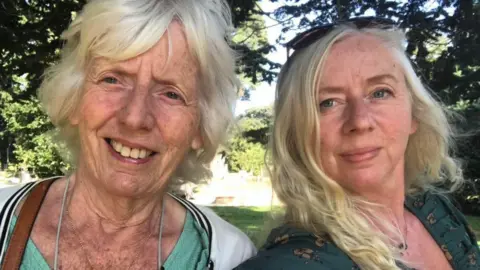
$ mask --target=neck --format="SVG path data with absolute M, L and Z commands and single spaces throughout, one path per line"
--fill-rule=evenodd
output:
M 377 204 L 380 207 L 376 207 L 374 212 L 375 216 L 371 217 L 374 224 L 377 228 L 385 233 L 397 242 L 398 241 L 403 242 L 402 238 L 406 237 L 407 226 L 406 219 L 409 213 L 404 209 L 405 193 L 405 189 L 404 166 L 397 166 L 400 167 L 391 173 L 389 181 L 383 181 L 384 185 L 380 187 L 376 187 L 373 191 L 360 194 L 363 198 L 365 198 L 370 202 Z M 392 225 L 395 230 L 394 232 L 382 225 L 386 221 Z
M 109 235 L 122 241 L 126 237 L 137 237 L 143 234 L 149 234 L 158 225 L 161 211 L 163 194 L 153 194 L 140 198 L 129 198 L 113 196 L 104 190 L 94 184 L 96 180 L 92 180 L 78 172 L 70 178 L 71 179 L 66 208 L 69 214 L 75 221 L 78 226 L 95 230 L 98 230 L 99 235 Z

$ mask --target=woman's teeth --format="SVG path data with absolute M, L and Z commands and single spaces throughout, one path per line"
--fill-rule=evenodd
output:
M 141 159 L 149 156 L 153 152 L 146 149 L 132 148 L 122 145 L 121 143 L 112 139 L 111 138 L 110 143 L 116 152 L 120 153 L 123 157 L 127 157 L 137 159 Z

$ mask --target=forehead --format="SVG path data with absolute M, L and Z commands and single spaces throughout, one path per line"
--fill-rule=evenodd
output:
M 403 73 L 397 59 L 392 55 L 392 51 L 379 39 L 371 35 L 365 34 L 353 34 L 342 39 L 332 46 L 325 60 L 323 71 L 322 81 L 338 80 L 338 76 L 344 76 L 348 75 L 352 76 L 371 77 L 381 74 L 389 74 L 396 77 L 402 76 Z
M 129 59 L 121 61 L 115 61 L 105 58 L 98 58 L 94 60 L 92 68 L 93 73 L 100 72 L 107 69 L 117 69 L 125 73 L 134 75 L 143 70 L 148 69 L 155 78 L 161 78 L 167 80 L 177 80 L 182 81 L 189 79 L 196 78 L 198 67 L 196 60 L 192 55 L 184 32 L 183 27 L 180 23 L 173 21 L 169 26 L 166 32 L 156 44 L 144 53 Z

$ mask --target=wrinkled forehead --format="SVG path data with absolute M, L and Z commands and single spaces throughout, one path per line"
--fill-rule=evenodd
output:
M 186 91 L 194 91 L 198 87 L 197 83 L 199 78 L 198 65 L 189 50 L 183 28 L 179 23 L 172 23 L 160 40 L 145 52 L 131 58 L 124 60 L 117 60 L 104 57 L 98 57 L 94 59 L 88 71 L 88 78 L 93 80 L 111 72 L 137 79 L 141 78 L 146 78 L 145 75 L 149 76 L 156 81 L 170 84 L 178 86 Z

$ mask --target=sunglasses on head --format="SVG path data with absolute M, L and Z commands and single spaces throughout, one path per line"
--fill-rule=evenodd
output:
M 376 17 L 358 17 L 345 20 L 341 20 L 331 24 L 328 24 L 312 28 L 298 35 L 290 41 L 286 43 L 287 53 L 287 57 L 291 57 L 289 53 L 291 49 L 296 50 L 294 51 L 307 47 L 323 37 L 331 30 L 336 26 L 343 24 L 349 24 L 354 26 L 359 29 L 364 28 L 370 27 L 385 28 L 391 28 L 397 24 L 394 21 L 389 19 Z

